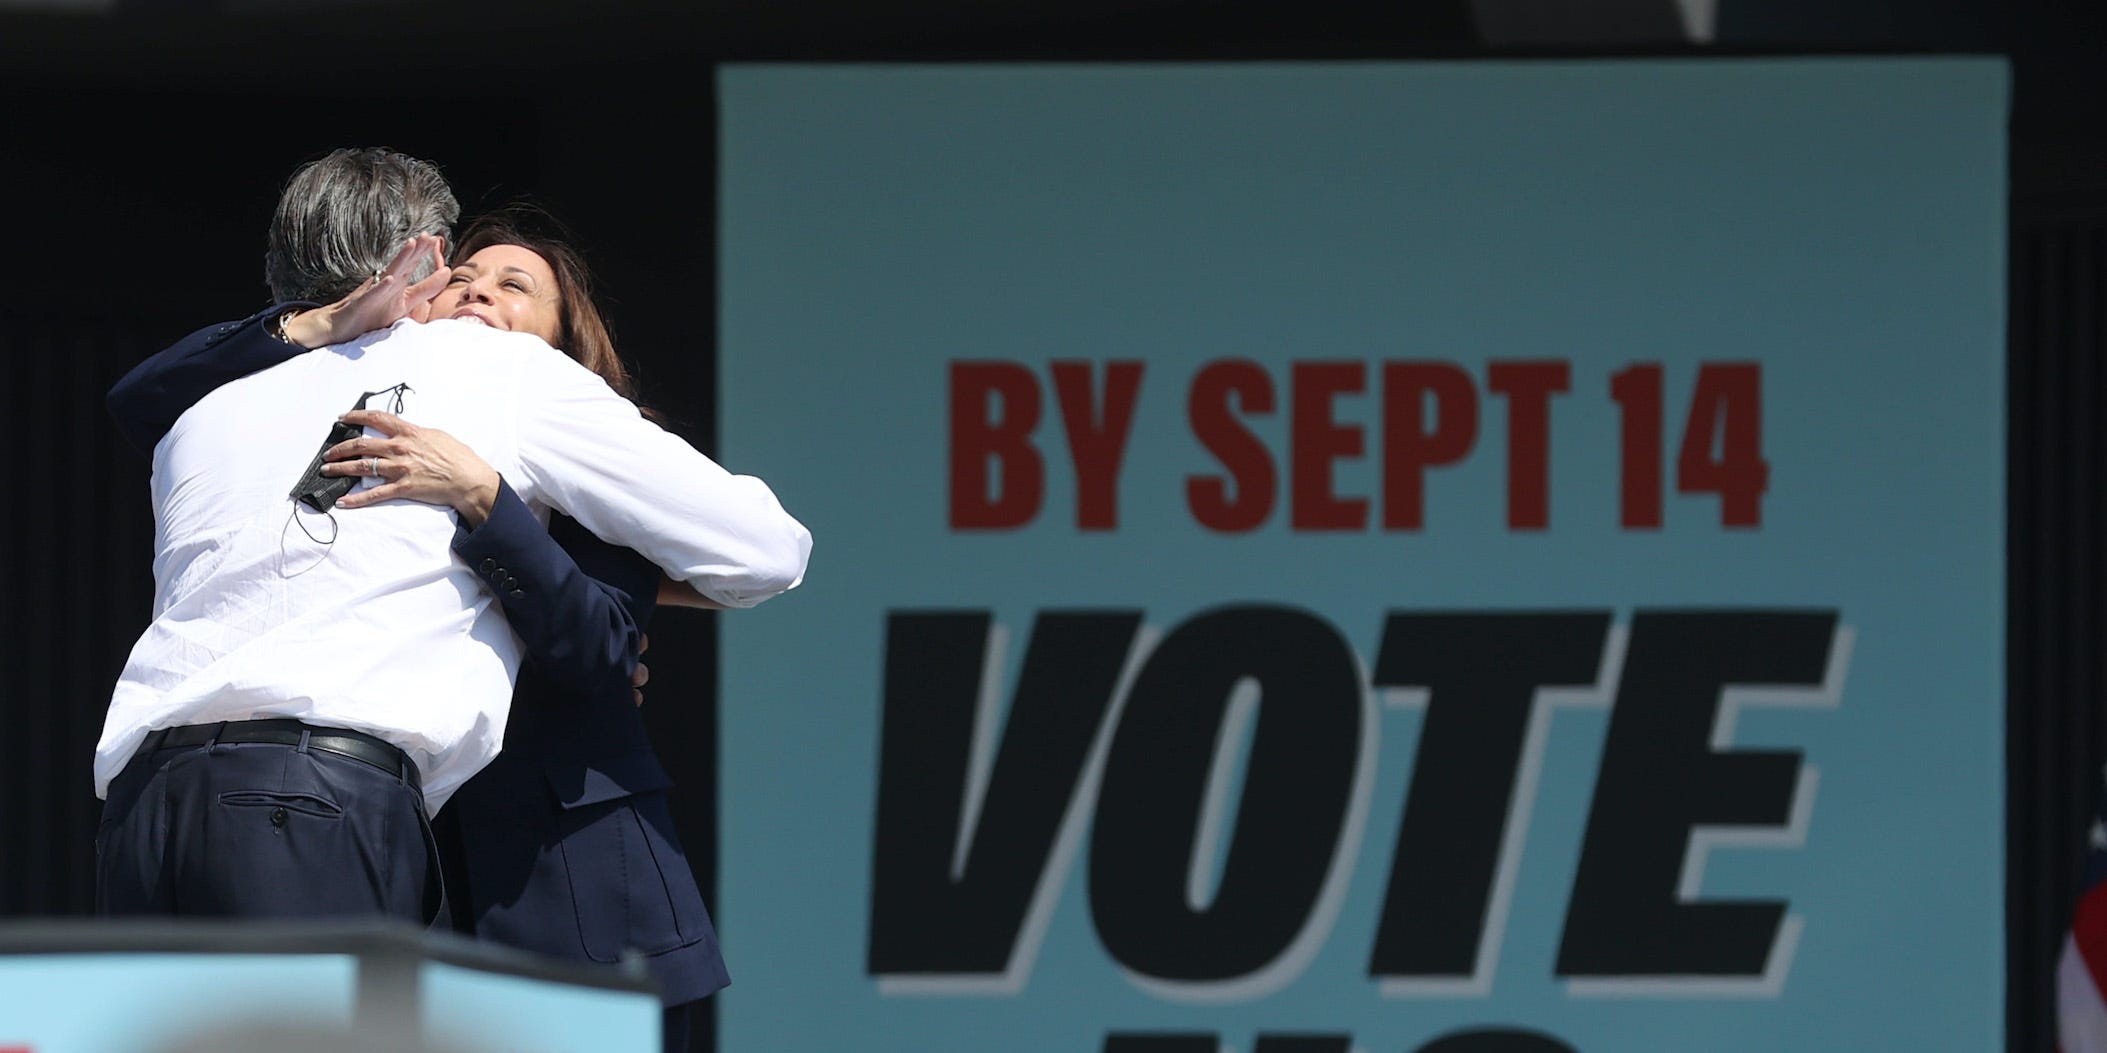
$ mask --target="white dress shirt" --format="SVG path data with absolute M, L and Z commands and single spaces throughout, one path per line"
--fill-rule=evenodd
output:
M 734 475 L 647 420 L 595 375 L 535 337 L 452 320 L 421 324 L 407 321 L 343 345 L 317 350 L 219 388 L 190 408 L 155 449 L 152 494 L 156 523 L 154 620 L 134 647 L 113 694 L 94 764 L 99 797 L 152 729 L 227 720 L 284 717 L 371 733 L 403 748 L 419 767 L 431 811 L 498 753 L 522 648 L 476 572 L 452 553 L 456 516 L 450 508 L 403 499 L 321 515 L 287 497 L 334 423 L 363 394 L 407 383 L 400 416 L 453 434 L 499 471 L 537 514 L 560 509 L 603 538 L 639 553 L 727 607 L 748 607 L 800 583 L 811 537 L 757 478 Z M 366 408 L 391 409 L 391 397 L 375 397 Z

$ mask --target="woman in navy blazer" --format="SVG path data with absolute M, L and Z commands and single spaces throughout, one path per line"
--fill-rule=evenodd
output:
M 673 825 L 665 791 L 672 783 L 645 736 L 633 684 L 646 627 L 659 600 L 713 607 L 632 551 L 611 546 L 559 515 L 546 531 L 506 483 L 450 435 L 372 413 L 357 421 L 389 435 L 343 443 L 329 455 L 328 475 L 380 475 L 387 483 L 340 498 L 338 508 L 400 497 L 453 505 L 463 513 L 453 548 L 489 586 L 527 649 L 500 756 L 459 790 L 436 818 L 452 927 L 480 938 L 572 961 L 610 964 L 641 954 L 662 988 L 667 1053 L 687 1048 L 691 1005 L 729 983 L 714 929 Z M 567 242 L 521 223 L 540 214 L 514 209 L 480 219 L 465 230 L 450 280 L 431 305 L 431 318 L 454 317 L 535 333 L 596 371 L 618 392 L 630 395 L 628 378 L 590 294 L 588 272 Z M 245 321 L 203 329 L 136 367 L 108 395 L 109 410 L 132 443 L 149 452 L 183 411 L 218 385 L 305 352 L 282 336 L 287 313 L 313 304 L 277 304 Z

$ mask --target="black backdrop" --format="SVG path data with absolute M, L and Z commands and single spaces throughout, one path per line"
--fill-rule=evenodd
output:
M 297 163 L 340 145 L 387 145 L 439 162 L 470 212 L 521 195 L 546 203 L 575 227 L 599 276 L 621 347 L 638 364 L 645 391 L 705 451 L 714 448 L 714 66 L 721 61 L 1346 58 L 1948 50 L 2009 53 L 2015 66 L 2011 272 L 2008 704 L 2008 1049 L 2044 1053 L 2053 1047 L 2052 972 L 2107 748 L 2107 506 L 2106 372 L 2100 363 L 2107 281 L 2107 6 L 2067 0 L 1719 3 L 1719 45 L 1707 50 L 1651 39 L 1612 16 L 1670 0 L 1553 4 L 1479 0 L 1373 6 L 1026 0 L 999 6 L 953 0 L 427 5 L 371 1 L 120 3 L 100 17 L 0 10 L 0 188 L 6 211 L 0 270 L 0 352 L 7 367 L 0 492 L 0 915 L 77 915 L 90 909 L 94 800 L 85 769 L 112 683 L 149 610 L 151 531 L 144 460 L 122 447 L 100 411 L 100 393 L 136 360 L 200 325 L 263 307 L 261 235 L 281 179 Z M 674 610 L 654 626 L 646 719 L 678 779 L 676 809 L 706 885 L 715 871 L 714 617 Z M 1516 18 L 1562 11 L 1526 49 L 1515 43 Z

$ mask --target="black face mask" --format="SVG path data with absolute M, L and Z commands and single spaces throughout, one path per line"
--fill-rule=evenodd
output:
M 326 451 L 337 444 L 359 436 L 364 431 L 360 426 L 339 420 L 334 423 L 317 453 L 288 496 L 319 512 L 328 512 L 337 500 L 356 486 L 359 480 L 357 476 L 323 476 L 321 472 Z M 368 400 L 378 395 L 393 394 L 390 412 L 400 414 L 403 406 L 403 394 L 411 390 L 405 383 L 377 392 L 367 392 L 358 399 L 351 410 L 366 410 Z

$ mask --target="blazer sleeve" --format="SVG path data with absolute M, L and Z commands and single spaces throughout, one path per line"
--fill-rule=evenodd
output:
M 640 638 L 655 607 L 660 571 L 636 553 L 607 544 L 581 530 L 561 543 L 536 518 L 503 478 L 489 518 L 473 529 L 458 528 L 453 548 L 493 593 L 530 658 L 557 684 L 573 692 L 598 697 L 618 692 L 626 704 L 639 654 Z
M 263 323 L 290 309 L 317 306 L 300 300 L 276 304 L 245 319 L 202 328 L 137 365 L 113 386 L 106 396 L 106 406 L 126 440 L 148 456 L 178 418 L 201 398 L 228 382 L 288 360 L 306 350 L 272 337 Z

